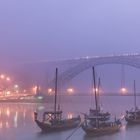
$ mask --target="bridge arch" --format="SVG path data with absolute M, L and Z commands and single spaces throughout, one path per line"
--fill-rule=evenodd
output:
M 60 87 L 64 86 L 64 85 L 75 77 L 82 72 L 92 67 L 93 66 L 95 66 L 107 64 L 122 64 L 131 66 L 136 68 L 140 68 L 140 56 L 116 56 L 112 57 L 104 57 L 94 58 L 90 58 L 86 59 L 85 57 L 85 60 L 81 62 L 79 60 L 79 63 L 75 66 L 71 67 L 62 73 L 58 76 L 59 81 L 58 86 Z M 54 87 L 54 80 L 52 80 L 49 84 L 48 86 L 50 87 Z

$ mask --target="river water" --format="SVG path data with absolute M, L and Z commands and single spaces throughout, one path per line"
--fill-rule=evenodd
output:
M 35 103 L 1 103 L 0 106 L 0 140 L 66 140 L 66 138 L 76 129 L 66 130 L 68 131 L 59 132 L 48 134 L 42 134 L 40 128 L 38 128 L 38 127 L 34 121 L 34 111 L 37 111 L 39 114 L 39 119 L 42 119 L 42 113 L 46 110 L 52 110 L 54 106 L 50 103 L 37 104 Z M 90 137 L 86 136 L 84 131 L 80 128 L 68 139 L 70 140 L 93 140 L 91 139 L 98 140 L 138 140 L 140 136 L 140 125 L 130 125 L 132 126 L 126 124 L 125 120 L 122 120 L 123 125 L 120 131 L 110 135 L 106 135 L 97 137 Z M 93 97 L 87 96 L 72 96 L 70 97 L 65 97 L 65 99 L 61 99 L 61 107 L 63 111 L 63 115 L 65 118 L 68 117 L 80 115 L 83 113 L 88 113 L 89 109 L 93 106 L 94 106 Z M 132 108 L 133 106 L 133 97 L 127 96 L 105 96 L 107 97 L 103 96 L 100 98 L 100 102 L 102 106 L 103 110 L 108 111 L 112 114 L 113 117 L 117 116 L 118 117 L 122 117 L 125 113 L 126 110 Z M 137 103 L 139 106 L 140 99 L 138 96 L 137 99 Z

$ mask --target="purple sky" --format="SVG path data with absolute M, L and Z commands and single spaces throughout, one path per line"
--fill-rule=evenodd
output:
M 82 0 L 38 0 L 1 0 L 0 3 L 0 58 L 5 60 L 19 62 L 27 61 L 50 60 L 88 56 L 113 54 L 111 53 L 119 54 L 133 52 L 140 52 L 140 38 L 139 40 L 140 32 L 140 7 L 139 9 L 140 1 L 138 0 L 116 0 L 118 1 L 110 0 L 97 1 L 89 0 L 88 1 Z
M 0 3 L 0 65 L 1 67 L 9 65 L 11 66 L 16 63 L 31 62 L 29 61 L 51 60 L 89 56 L 100 55 L 120 54 L 127 53 L 140 52 L 140 7 L 139 9 L 140 1 L 138 0 L 101 0 L 103 1 L 97 0 L 1 0 Z

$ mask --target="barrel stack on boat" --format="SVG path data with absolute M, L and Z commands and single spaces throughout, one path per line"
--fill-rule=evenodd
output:
M 95 89 L 96 89 L 95 71 L 93 66 L 93 74 L 94 84 L 95 104 L 96 108 L 94 109 L 90 109 L 89 114 L 85 114 L 84 121 L 83 125 L 82 123 L 82 128 L 86 133 L 87 135 L 98 136 L 106 134 L 113 133 L 119 130 L 121 126 L 121 124 L 120 120 L 115 118 L 115 120 L 113 121 L 111 121 L 111 114 L 107 112 L 103 112 L 100 110 L 99 103 L 97 99 L 97 93 Z
M 63 119 L 62 116 L 62 110 L 60 110 L 60 106 L 58 104 L 58 110 L 57 107 L 57 80 L 58 70 L 56 67 L 56 73 L 55 88 L 55 94 L 54 107 L 54 111 L 47 111 L 43 113 L 43 117 L 42 121 L 38 120 L 38 115 L 35 111 L 34 114 L 35 121 L 39 127 L 40 127 L 43 132 L 53 132 L 65 130 L 78 127 L 80 124 L 81 120 L 80 116 L 75 117 L 70 119 Z
M 126 111 L 125 120 L 130 124 L 136 124 L 140 123 L 140 109 L 137 107 L 136 102 L 136 93 L 135 80 L 134 81 L 134 108 L 133 108 L 128 111 Z

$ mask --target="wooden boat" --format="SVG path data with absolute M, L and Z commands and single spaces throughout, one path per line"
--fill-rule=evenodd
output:
M 47 111 L 43 113 L 43 117 L 42 121 L 38 120 L 38 115 L 35 111 L 34 114 L 34 116 L 36 124 L 38 125 L 43 132 L 53 132 L 65 130 L 77 127 L 80 125 L 81 120 L 80 116 L 74 117 L 76 118 L 66 119 L 62 119 L 62 110 L 60 110 L 60 106 L 58 104 L 58 110 L 57 107 L 57 75 L 58 71 L 56 67 L 56 74 L 55 89 L 55 96 L 54 107 L 54 111 Z
M 98 136 L 106 134 L 113 133 L 119 130 L 121 126 L 121 123 L 119 119 L 117 121 L 116 117 L 114 121 L 111 121 L 110 116 L 112 115 L 108 112 L 101 112 L 100 108 L 98 106 L 99 103 L 98 103 L 96 90 L 94 90 L 95 94 L 95 103 L 96 109 L 92 110 L 90 108 L 90 112 L 89 115 L 85 115 L 84 122 L 82 125 L 82 129 L 86 132 L 86 134 L 94 136 Z M 95 72 L 94 68 L 93 66 L 93 71 L 94 85 L 94 89 L 96 89 Z
M 128 123 L 135 124 L 140 123 L 140 109 L 137 107 L 136 102 L 136 93 L 135 80 L 134 81 L 134 108 L 130 109 L 132 110 L 126 111 L 125 119 Z

